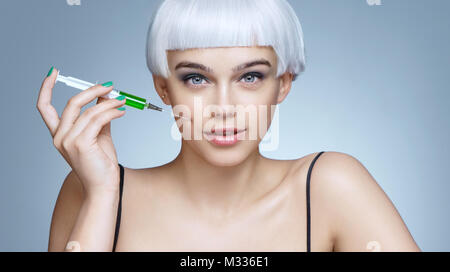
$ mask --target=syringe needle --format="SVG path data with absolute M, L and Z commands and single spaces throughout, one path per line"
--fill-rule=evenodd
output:
M 188 119 L 188 118 L 175 114 L 169 111 L 167 111 L 162 108 L 157 106 L 150 103 L 146 103 L 146 108 L 148 109 L 157 110 L 155 111 L 165 112 L 171 115 L 171 116 L 180 117 L 178 118 Z
M 164 109 L 161 110 L 171 115 L 172 116 L 178 117 L 184 119 L 188 120 L 189 119 L 183 116 L 181 116 L 172 112 L 164 110 Z

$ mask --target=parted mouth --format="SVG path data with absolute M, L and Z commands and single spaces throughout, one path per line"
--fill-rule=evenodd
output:
M 204 133 L 208 135 L 221 135 L 219 136 L 233 135 L 244 131 L 247 129 L 229 128 L 212 128 L 211 131 L 205 131 Z

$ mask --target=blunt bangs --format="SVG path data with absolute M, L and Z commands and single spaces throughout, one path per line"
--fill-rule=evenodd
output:
M 293 81 L 305 68 L 305 53 L 302 28 L 298 18 L 289 3 L 285 0 L 164 0 L 153 15 L 148 32 L 146 50 L 147 65 L 151 73 L 162 76 L 166 78 L 170 76 L 170 71 L 168 66 L 166 50 L 182 50 L 200 48 L 248 46 L 272 46 L 277 56 L 278 63 L 277 72 L 277 77 L 288 71 L 294 75 Z

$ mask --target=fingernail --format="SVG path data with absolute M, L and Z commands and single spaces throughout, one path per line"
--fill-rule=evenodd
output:
M 126 98 L 126 96 L 122 95 L 115 98 L 118 100 L 122 100 Z
M 103 83 L 102 86 L 107 87 L 109 87 L 113 85 L 113 82 L 111 81 L 110 81 Z
M 124 107 L 119 107 L 121 108 L 116 108 L 121 111 L 123 111 L 127 109 Z
M 49 71 L 47 75 L 47 77 L 51 75 L 54 68 L 53 66 L 52 66 Z

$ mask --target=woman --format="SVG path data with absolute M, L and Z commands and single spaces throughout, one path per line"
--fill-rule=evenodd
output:
M 124 116 L 126 111 L 115 109 L 124 105 L 125 100 L 99 98 L 113 89 L 112 82 L 94 86 L 70 99 L 60 118 L 51 104 L 51 95 L 57 72 L 53 67 L 42 84 L 37 106 L 52 135 L 54 144 L 72 168 L 61 189 L 53 214 L 48 251 L 327 251 L 420 251 L 391 201 L 363 165 L 352 156 L 338 152 L 318 152 L 293 160 L 275 160 L 263 157 L 259 152 L 258 146 L 271 124 L 273 106 L 282 102 L 290 91 L 292 83 L 304 69 L 305 63 L 302 28 L 295 13 L 286 0 L 245 0 L 223 1 L 191 0 L 187 1 L 165 0 L 159 7 L 150 25 L 147 42 L 147 64 L 153 75 L 155 89 L 165 103 L 185 118 L 175 118 L 183 137 L 181 151 L 173 161 L 159 167 L 136 169 L 123 167 L 118 161 L 110 132 L 110 120 Z M 81 108 L 97 98 L 97 104 L 79 115 Z M 261 109 L 256 119 L 250 117 L 256 108 Z

